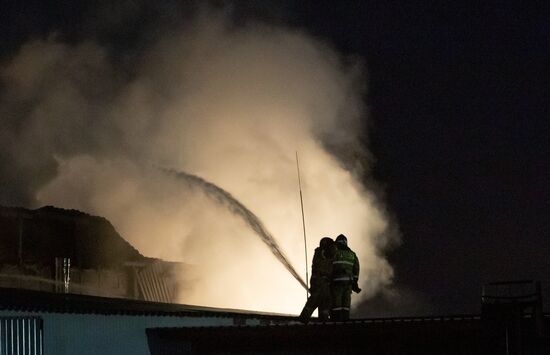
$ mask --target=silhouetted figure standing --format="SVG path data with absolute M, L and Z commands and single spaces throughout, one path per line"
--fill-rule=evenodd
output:
M 312 274 L 310 284 L 310 295 L 300 315 L 300 321 L 307 323 L 315 309 L 319 308 L 319 317 L 323 322 L 329 319 L 331 304 L 331 282 L 334 256 L 336 252 L 336 247 L 334 242 L 330 237 L 325 237 L 320 240 L 320 246 L 315 249 L 312 264 Z
M 332 299 L 332 305 L 331 320 L 340 321 L 348 320 L 350 315 L 351 291 L 358 293 L 362 291 L 358 286 L 359 266 L 359 262 L 356 255 L 347 245 L 347 238 L 341 234 L 336 238 L 336 243 L 337 248 L 333 263 L 332 283 L 331 287 Z

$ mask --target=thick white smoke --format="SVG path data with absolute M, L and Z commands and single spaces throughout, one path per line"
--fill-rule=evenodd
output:
M 361 281 L 364 292 L 354 298 L 355 302 L 370 296 L 391 282 L 392 269 L 381 253 L 388 240 L 389 225 L 373 194 L 326 149 L 325 145 L 358 148 L 364 115 L 361 67 L 347 63 L 328 46 L 299 31 L 257 24 L 235 27 L 221 13 L 202 15 L 176 35 L 167 36 L 142 55 L 130 81 L 115 70 L 109 52 L 90 41 L 70 46 L 53 38 L 29 42 L 0 70 L 5 92 L 0 103 L 1 114 L 20 117 L 16 123 L 7 121 L 0 132 L 0 147 L 14 164 L 14 180 L 25 182 L 39 205 L 50 204 L 105 216 L 132 245 L 145 255 L 195 264 L 200 279 L 180 295 L 183 303 L 295 313 L 300 312 L 306 294 L 244 222 L 211 199 L 155 168 L 160 166 L 193 173 L 215 183 L 232 194 L 259 217 L 275 237 L 298 270 L 306 274 L 295 156 L 297 150 L 300 157 L 310 261 L 320 238 L 344 233 L 361 260 Z M 44 184 L 34 182 L 33 177 L 43 176 Z

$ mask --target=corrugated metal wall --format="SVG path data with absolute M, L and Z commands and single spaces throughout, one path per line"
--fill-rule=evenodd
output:
M 82 314 L 35 312 L 0 311 L 0 319 L 15 318 L 34 318 L 42 319 L 43 329 L 42 333 L 43 355 L 94 355 L 98 354 L 105 355 L 118 355 L 122 354 L 143 355 L 150 355 L 145 329 L 160 327 L 228 326 L 233 324 L 233 318 L 227 317 L 203 316 L 205 317 L 149 316 Z M 12 354 L 23 354 L 28 355 L 29 353 L 16 352 Z M 0 355 L 7 354 L 1 351 Z
M 169 303 L 175 301 L 177 291 L 175 288 L 175 284 L 170 284 L 170 278 L 168 275 L 170 271 L 170 265 L 160 262 L 154 262 L 138 271 L 137 275 L 138 283 L 143 299 L 149 301 Z
M 43 355 L 43 320 L 39 317 L 0 317 L 0 355 Z

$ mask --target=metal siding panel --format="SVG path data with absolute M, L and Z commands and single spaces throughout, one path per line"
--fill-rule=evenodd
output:
M 0 317 L 0 354 L 11 355 L 11 354 L 24 355 L 34 355 L 38 354 L 37 350 L 41 350 L 35 345 L 35 339 L 33 334 L 37 333 L 37 329 L 43 325 L 37 317 Z
M 157 264 L 153 264 L 151 267 L 151 273 L 152 283 L 155 290 L 155 297 L 156 297 L 155 301 L 160 302 L 158 301 L 163 302 L 161 292 L 159 285 L 157 271 Z
M 163 281 L 161 277 L 161 273 L 159 271 L 159 267 L 161 267 L 157 264 L 156 264 L 154 276 L 155 276 L 155 280 L 158 288 L 159 290 L 159 300 L 162 302 L 168 303 L 167 297 L 164 295 L 163 288 Z
M 162 299 L 162 295 L 161 295 L 159 286 L 157 274 L 155 271 L 155 265 L 153 265 L 153 266 L 151 269 L 151 283 L 153 286 L 154 291 L 155 289 L 155 297 L 154 301 L 159 302 L 163 302 Z
M 150 283 L 148 279 L 148 270 L 146 269 L 144 269 L 142 274 L 144 286 L 147 292 L 146 300 L 150 301 L 153 300 L 153 291 L 152 291 Z
M 158 278 L 161 290 L 161 292 L 164 302 L 169 303 L 170 301 L 166 286 L 166 281 L 164 275 L 164 268 L 159 264 L 157 264 L 157 270 Z
M 7 326 L 8 326 L 7 321 L 6 319 L 1 319 L 2 329 L 1 340 L 2 338 L 2 343 L 0 344 L 2 348 L 3 352 L 3 354 L 7 354 L 8 352 L 8 345 L 7 347 L 8 339 L 7 341 L 8 337 Z
M 143 299 L 145 299 L 145 292 L 143 284 L 142 277 L 140 274 L 140 272 L 136 271 L 135 277 L 137 286 L 140 292 Z M 138 295 L 134 295 L 136 296 L 137 299 L 138 297 Z
M 14 353 L 15 349 L 14 344 L 14 323 L 13 319 L 10 319 L 10 343 L 11 353 Z
M 21 341 L 22 335 L 20 330 L 21 326 L 21 322 L 20 322 L 17 320 L 15 320 L 16 338 L 16 350 L 17 350 L 16 354 L 19 355 L 21 354 L 22 346 Z
M 32 353 L 36 354 L 36 319 L 33 319 L 31 329 L 32 333 L 32 337 L 31 348 Z
M 37 340 L 37 323 L 38 323 L 36 319 L 34 319 L 33 324 L 33 351 L 36 353 L 38 353 Z
M 154 282 L 154 278 L 152 274 L 152 272 L 149 267 L 146 272 L 147 282 L 150 288 L 151 292 L 151 298 L 148 300 L 152 301 L 155 301 L 156 299 L 156 292 Z
M 158 286 L 158 282 L 154 267 L 152 267 L 150 273 L 151 281 L 154 291 L 154 297 L 155 297 L 154 301 L 158 302 L 162 302 L 161 297 L 160 290 Z
M 32 350 L 32 341 L 33 343 L 32 334 L 32 323 L 33 325 L 32 319 L 28 319 L 27 322 L 27 354 L 32 355 L 33 355 Z
M 173 297 L 165 278 L 165 270 L 160 263 L 154 263 L 143 268 L 137 272 L 137 279 L 139 287 L 141 290 L 145 300 L 170 303 Z
M 27 323 L 25 319 L 22 319 L 20 324 L 22 332 L 21 351 L 22 355 L 27 355 Z
M 167 270 L 166 272 L 166 267 L 161 267 L 159 264 L 159 267 L 161 270 L 158 275 L 163 277 L 160 277 L 161 285 L 163 291 L 165 302 L 168 303 L 172 302 L 172 299 L 170 295 L 169 287 L 166 276 Z
M 149 287 L 148 283 L 146 279 L 146 269 L 143 269 L 138 272 L 138 283 L 141 287 L 144 300 L 150 300 L 151 298 Z
M 44 335 L 43 337 L 44 332 L 43 323 L 44 323 L 42 319 L 39 319 L 39 325 L 40 325 L 38 329 L 39 329 L 39 343 L 38 341 L 39 350 L 38 355 L 43 355 L 44 351 Z
M 89 355 L 102 354 L 122 354 L 145 355 L 150 354 L 144 329 L 162 327 L 211 326 L 220 326 L 233 324 L 231 318 L 208 316 L 203 317 L 139 315 L 125 315 L 115 314 L 109 315 L 65 313 L 24 312 L 16 311 L 0 311 L 0 320 L 14 317 L 37 318 L 37 341 L 36 354 L 56 355 L 71 354 Z

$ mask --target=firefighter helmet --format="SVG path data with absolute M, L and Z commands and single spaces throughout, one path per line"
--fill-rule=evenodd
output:
M 347 245 L 347 239 L 345 235 L 341 234 L 335 239 L 336 243 L 341 243 L 339 244 Z

